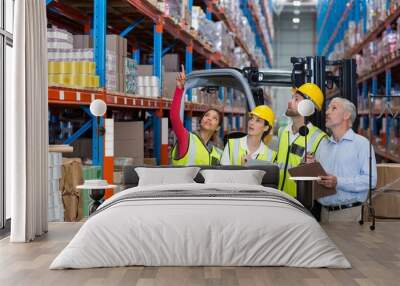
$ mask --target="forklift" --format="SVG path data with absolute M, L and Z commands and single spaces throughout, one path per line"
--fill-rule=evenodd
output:
M 332 90 L 335 86 L 338 90 L 333 97 L 341 97 L 350 100 L 357 108 L 357 83 L 356 64 L 355 59 L 346 59 L 331 61 L 322 56 L 310 56 L 308 57 L 291 57 L 292 70 L 259 69 L 255 67 L 246 67 L 241 69 L 233 68 L 227 68 L 207 70 L 199 70 L 191 72 L 187 77 L 185 85 L 185 92 L 193 88 L 205 88 L 209 90 L 216 90 L 221 87 L 232 88 L 241 92 L 247 100 L 247 109 L 251 110 L 258 105 L 264 104 L 261 86 L 272 86 L 296 88 L 300 87 L 303 83 L 313 83 L 319 86 L 325 96 L 328 90 Z M 307 119 L 322 130 L 326 132 L 325 123 L 326 98 L 323 104 L 322 111 L 314 114 Z M 372 204 L 371 194 L 372 190 L 372 179 L 370 174 L 369 182 L 368 213 L 372 220 L 371 230 L 375 230 L 375 214 Z M 237 138 L 246 135 L 240 132 L 235 132 L 227 136 L 227 138 Z M 364 224 L 364 206 L 363 204 L 360 224 Z M 372 168 L 372 146 L 370 143 L 370 169 Z M 357 131 L 358 123 L 358 118 L 353 125 L 353 129 Z M 182 101 L 181 116 L 183 117 L 184 104 Z M 305 131 L 301 136 L 306 136 L 308 131 Z

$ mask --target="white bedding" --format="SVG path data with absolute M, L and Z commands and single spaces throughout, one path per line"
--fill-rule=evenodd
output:
M 329 238 L 314 218 L 300 209 L 281 200 L 245 197 L 199 197 L 147 198 L 128 200 L 122 199 L 138 192 L 153 191 L 183 190 L 205 192 L 210 189 L 221 191 L 231 191 L 262 190 L 275 197 L 299 203 L 285 194 L 274 189 L 251 185 L 201 184 L 190 184 L 138 187 L 129 189 L 119 193 L 102 204 L 99 209 L 104 209 L 88 219 L 73 239 L 51 264 L 50 269 L 108 267 L 135 265 L 156 266 L 281 266 L 349 268 L 350 264 L 341 252 Z

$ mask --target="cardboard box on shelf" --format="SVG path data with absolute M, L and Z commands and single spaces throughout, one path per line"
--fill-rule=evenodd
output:
M 107 51 L 108 50 L 109 50 L 113 52 L 117 55 L 119 55 L 120 50 L 119 47 L 120 36 L 118 35 L 107 35 L 106 40 Z
M 140 76 L 152 76 L 153 74 L 153 66 L 151 65 L 138 65 L 137 68 L 137 75 Z
M 144 152 L 144 129 L 142 120 L 137 122 L 114 122 L 114 142 L 115 150 L 114 157 L 129 157 L 133 159 L 133 164 L 143 164 Z
M 177 72 L 165 72 L 164 74 L 163 81 L 164 85 L 163 88 L 163 92 L 162 97 L 172 99 L 173 97 L 176 86 L 176 82 Z
M 121 74 L 125 74 L 125 58 L 121 56 L 118 56 L 118 72 Z
M 120 73 L 118 75 L 119 83 L 118 81 L 119 86 L 118 90 L 119 92 L 124 93 L 125 91 L 125 78 L 124 74 Z
M 166 54 L 163 58 L 163 63 L 165 71 L 166 72 L 176 72 L 180 71 L 179 59 L 179 55 L 177 54 Z
M 120 37 L 119 48 L 119 55 L 123 57 L 127 57 L 127 39 L 125 38 Z
M 82 37 L 84 35 L 73 35 L 73 47 L 76 49 L 81 49 L 83 48 L 83 44 Z
M 73 35 L 73 47 L 76 49 L 88 49 L 92 48 L 92 37 L 89 36 L 91 35 Z

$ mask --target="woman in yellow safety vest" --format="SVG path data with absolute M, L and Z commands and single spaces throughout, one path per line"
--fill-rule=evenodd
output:
M 264 143 L 263 140 L 270 132 L 273 128 L 274 122 L 274 114 L 271 108 L 266 105 L 261 105 L 254 108 L 249 114 L 248 126 L 247 131 L 247 135 L 241 138 L 229 139 L 224 149 L 221 161 L 221 165 L 245 165 L 248 160 L 263 160 L 271 163 L 275 160 L 276 152 L 267 147 Z
M 219 165 L 222 152 L 222 150 L 218 148 L 211 142 L 222 122 L 222 115 L 220 111 L 214 108 L 210 108 L 201 116 L 200 123 L 200 129 L 196 132 L 189 132 L 184 126 L 179 114 L 184 90 L 184 84 L 186 79 L 184 67 L 182 65 L 182 72 L 178 74 L 176 81 L 176 88 L 170 111 L 170 117 L 172 128 L 177 138 L 177 143 L 173 148 L 171 156 L 172 165 L 181 165 L 185 166 L 192 165 Z

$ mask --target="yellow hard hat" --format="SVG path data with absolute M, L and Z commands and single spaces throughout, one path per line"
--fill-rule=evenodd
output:
M 300 93 L 302 95 L 311 100 L 319 111 L 323 108 L 322 107 L 324 100 L 324 96 L 321 90 L 318 85 L 311 83 L 306 83 L 302 85 L 297 89 L 295 91 Z
M 256 106 L 249 114 L 252 114 L 268 122 L 271 127 L 273 127 L 274 123 L 275 116 L 274 113 L 270 107 L 266 105 L 258 105 L 260 106 Z

